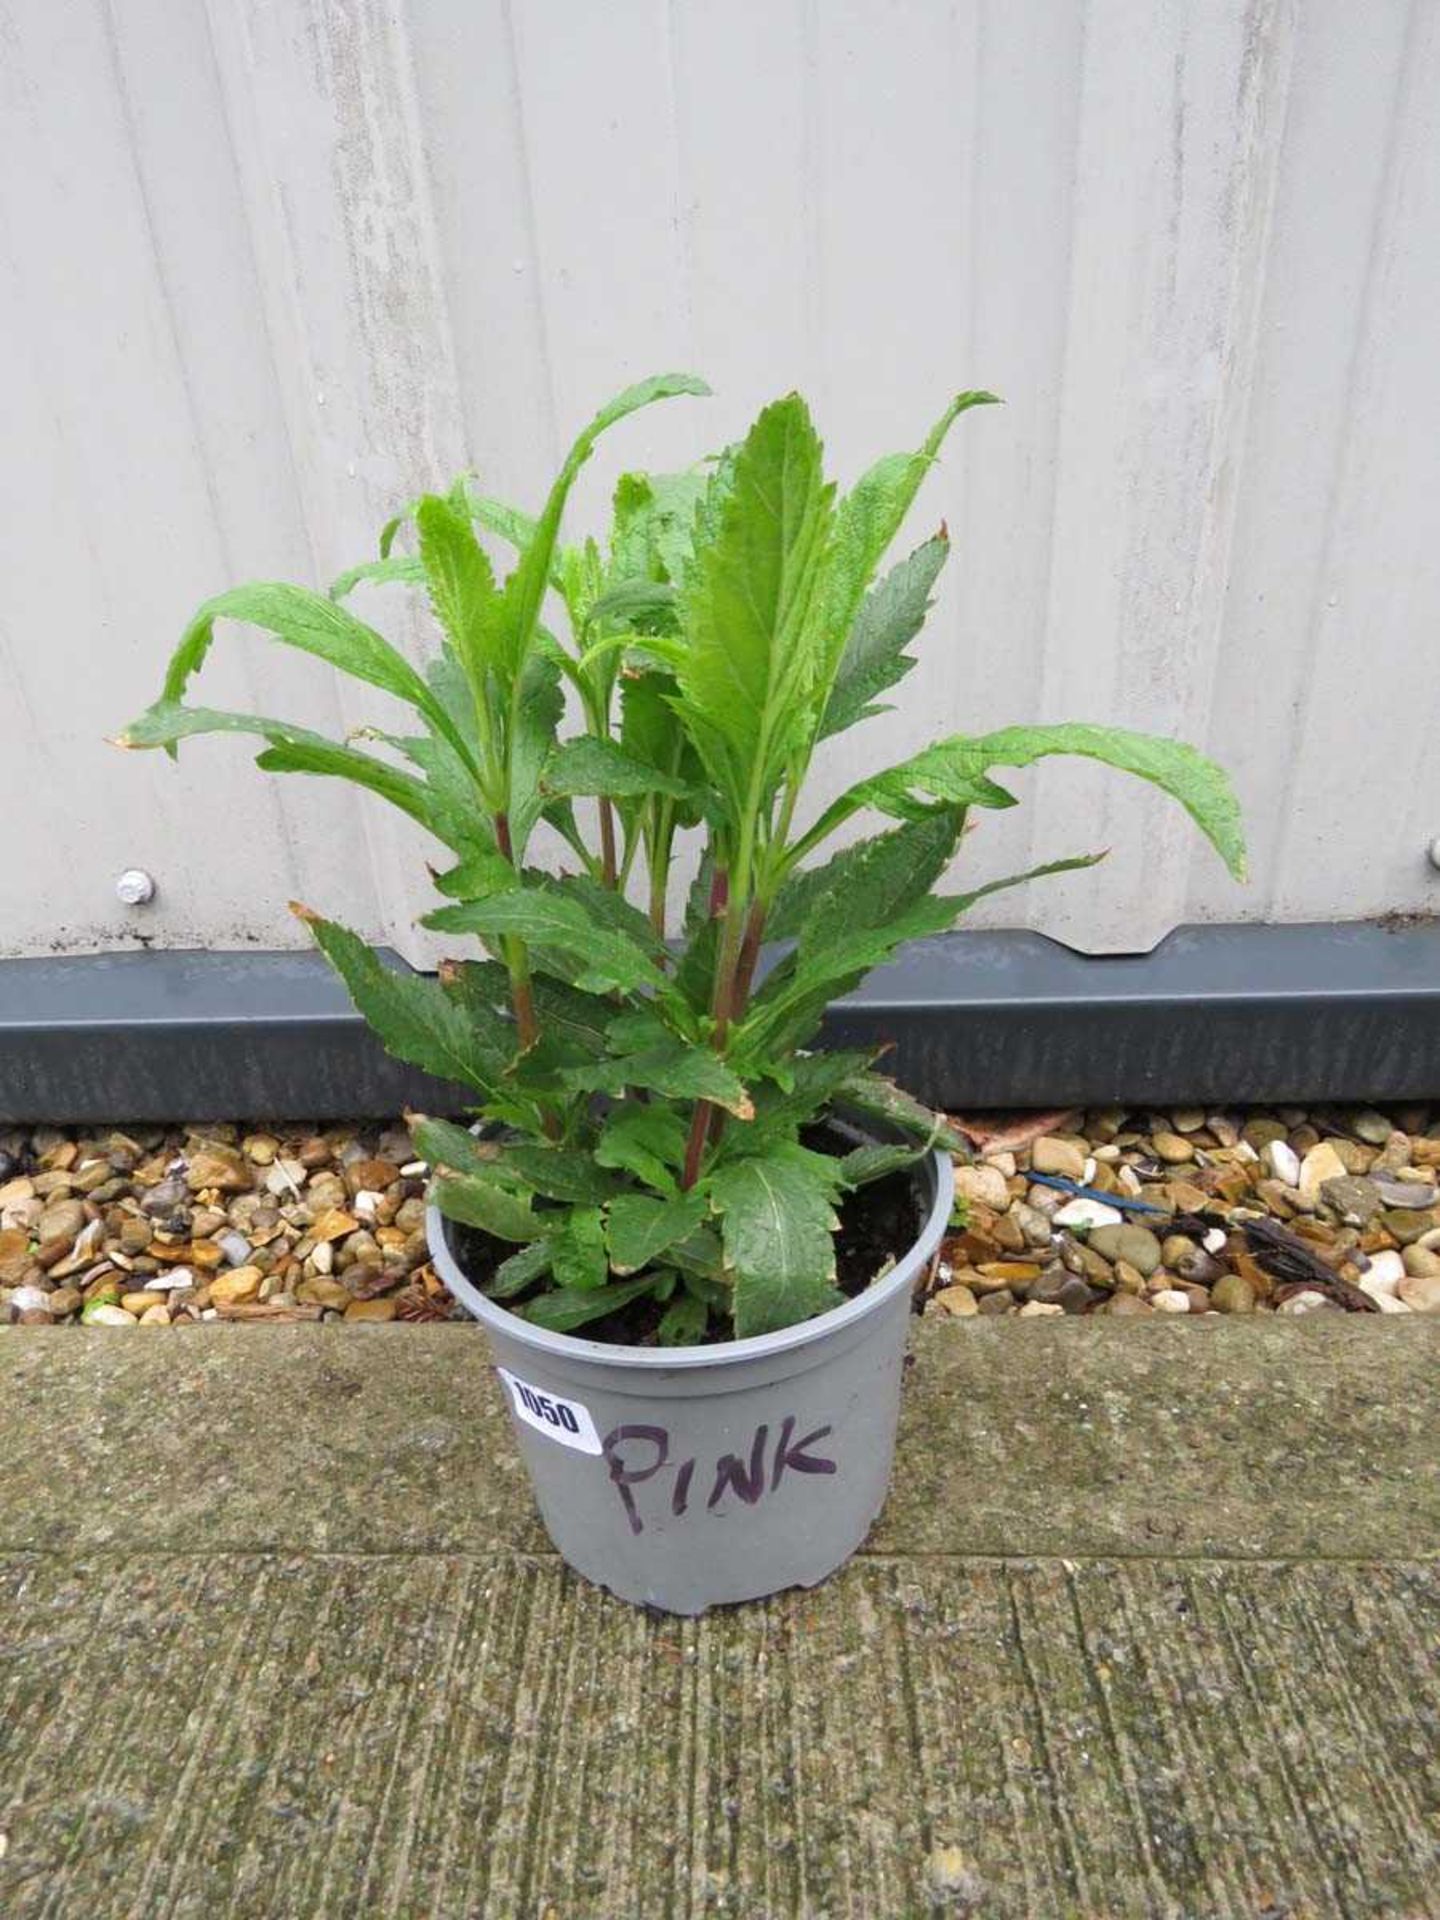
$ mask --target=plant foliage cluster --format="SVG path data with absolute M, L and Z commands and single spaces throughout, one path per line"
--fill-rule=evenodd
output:
M 1086 755 L 1150 781 L 1179 800 L 1237 876 L 1244 862 L 1238 811 L 1225 775 L 1190 746 L 1114 728 L 1074 724 L 952 735 L 852 785 L 810 819 L 802 801 L 816 751 L 869 718 L 905 674 L 950 544 L 943 527 L 881 575 L 881 565 L 953 423 L 994 396 L 970 391 L 952 400 L 919 448 L 881 458 L 844 494 L 828 479 L 807 405 L 794 393 L 765 408 L 744 438 L 692 473 L 621 477 L 607 542 L 563 543 L 561 522 L 575 480 L 603 432 L 650 403 L 708 391 L 698 378 L 666 374 L 616 397 L 577 438 L 537 518 L 484 495 L 469 478 L 415 501 L 383 530 L 378 557 L 340 578 L 327 595 L 281 583 L 226 591 L 199 608 L 172 658 L 161 697 L 122 736 L 127 747 L 171 749 L 193 734 L 234 731 L 260 736 L 262 769 L 348 778 L 402 809 L 448 850 L 426 926 L 478 942 L 485 956 L 446 962 L 436 978 L 390 971 L 355 933 L 303 907 L 296 909 L 386 1047 L 403 1060 L 472 1089 L 485 1137 L 447 1120 L 412 1117 L 443 1213 L 506 1244 L 488 1291 L 543 1327 L 576 1330 L 646 1295 L 656 1301 L 663 1343 L 760 1334 L 816 1315 L 838 1302 L 833 1238 L 841 1197 L 944 1137 L 940 1123 L 878 1075 L 865 1054 L 809 1051 L 825 1007 L 906 941 L 948 929 L 982 894 L 1092 861 L 1081 855 L 955 893 L 940 886 L 973 811 L 1015 804 L 995 775 L 1055 753 Z M 222 620 L 248 623 L 395 698 L 409 729 L 335 741 L 284 721 L 187 705 L 184 696 Z M 423 671 L 350 608 L 356 587 L 396 582 L 428 595 L 439 646 Z M 817 1152 L 813 1124 L 836 1105 L 886 1118 L 912 1143 Z M 671 924 L 671 866 L 680 835 L 698 835 L 704 851 L 679 924 Z M 879 816 L 878 829 L 829 853 L 827 842 L 858 815 Z M 542 822 L 562 843 L 564 872 L 536 858 Z M 502 575 L 481 535 L 516 555 Z

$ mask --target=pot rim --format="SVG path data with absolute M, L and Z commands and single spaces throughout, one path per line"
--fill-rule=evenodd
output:
M 642 1371 L 691 1372 L 724 1368 L 790 1352 L 845 1329 L 912 1286 L 918 1271 L 940 1245 L 954 1203 L 950 1155 L 937 1147 L 928 1157 L 935 1181 L 935 1197 L 912 1242 L 890 1272 L 852 1298 L 822 1314 L 766 1334 L 698 1347 L 640 1347 L 595 1341 L 538 1327 L 486 1297 L 462 1270 L 449 1244 L 445 1218 L 431 1201 L 426 1205 L 426 1230 L 430 1253 L 447 1287 L 477 1322 L 522 1345 L 549 1356 Z

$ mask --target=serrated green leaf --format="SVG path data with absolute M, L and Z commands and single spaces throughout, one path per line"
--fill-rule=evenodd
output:
M 525 887 L 481 902 L 456 903 L 426 916 L 425 924 L 440 931 L 473 933 L 493 942 L 513 935 L 539 948 L 552 948 L 575 957 L 580 964 L 576 985 L 598 992 L 646 987 L 661 989 L 665 984 L 663 975 L 645 952 L 626 936 L 598 924 L 577 899 L 555 891 Z
M 544 596 L 551 577 L 561 519 L 573 484 L 603 433 L 630 414 L 654 402 L 671 397 L 708 394 L 708 386 L 693 375 L 671 374 L 654 376 L 622 391 L 601 410 L 574 441 L 531 535 L 521 548 L 519 562 L 504 587 L 505 615 L 514 639 L 514 658 L 526 660 Z
M 912 504 L 916 494 L 956 418 L 977 406 L 997 403 L 997 396 L 980 390 L 958 394 L 938 420 L 919 451 L 889 455 L 876 462 L 837 506 L 826 577 L 822 646 L 824 657 L 817 680 L 822 715 L 825 711 L 842 657 L 867 588 Z
M 352 567 L 337 577 L 329 587 L 329 597 L 335 601 L 343 600 L 361 583 L 382 584 L 396 582 L 419 584 L 425 580 L 425 569 L 418 555 L 392 555 Z
M 487 700 L 487 675 L 494 673 L 500 688 L 507 690 L 520 662 L 507 650 L 515 637 L 500 616 L 496 584 L 489 557 L 479 545 L 468 515 L 450 499 L 433 495 L 422 498 L 414 511 L 419 547 L 433 612 L 452 642 L 477 700 Z
M 631 1173 L 644 1184 L 666 1195 L 677 1191 L 675 1173 L 683 1163 L 686 1141 L 686 1126 L 674 1108 L 657 1105 L 626 1104 L 606 1118 L 594 1149 L 594 1159 L 602 1166 Z
M 924 1145 L 917 1147 L 877 1143 L 859 1146 L 843 1156 L 839 1163 L 841 1173 L 847 1185 L 853 1188 L 868 1184 L 914 1166 L 923 1158 L 927 1149 Z
M 566 742 L 551 759 L 544 774 L 544 786 L 548 793 L 571 795 L 604 795 L 616 799 L 661 794 L 688 801 L 698 797 L 692 785 L 638 759 L 612 742 L 587 735 Z
M 512 863 L 495 849 L 486 849 L 469 856 L 454 867 L 433 876 L 436 889 L 448 897 L 461 900 L 488 898 L 494 893 L 513 889 L 523 883 Z
M 480 494 L 467 486 L 464 497 L 472 519 L 487 531 L 493 533 L 518 550 L 527 549 L 535 537 L 538 523 L 535 516 L 496 498 Z
M 522 668 L 513 713 L 514 726 L 510 747 L 510 799 L 509 822 L 515 859 L 522 859 L 533 828 L 550 800 L 543 786 L 544 774 L 555 747 L 557 733 L 564 711 L 557 646 L 542 637 L 534 641 Z
M 617 1097 L 633 1088 L 656 1092 L 671 1098 L 709 1101 L 746 1120 L 753 1115 L 753 1105 L 745 1087 L 736 1074 L 711 1049 L 675 1040 L 616 1058 L 565 1071 L 561 1076 L 564 1083 L 578 1091 L 602 1092 Z
M 943 1115 L 927 1107 L 900 1088 L 888 1077 L 863 1069 L 851 1075 L 836 1089 L 837 1103 L 857 1110 L 864 1115 L 890 1124 L 915 1138 L 926 1140 L 933 1138 L 935 1145 L 969 1160 L 971 1156 L 969 1144 L 965 1137 L 950 1126 Z
M 183 739 L 210 733 L 250 734 L 269 743 L 256 762 L 268 771 L 289 771 L 344 778 L 379 795 L 443 839 L 443 820 L 433 795 L 424 784 L 401 769 L 305 729 L 280 720 L 212 709 L 188 707 L 174 700 L 160 700 L 130 724 L 116 744 L 135 749 L 171 748 Z
M 567 1203 L 596 1204 L 609 1199 L 620 1191 L 620 1183 L 609 1173 L 597 1166 L 590 1152 L 580 1149 L 506 1142 L 501 1155 L 501 1167 L 538 1194 Z
M 839 1088 L 846 1084 L 853 1075 L 867 1068 L 874 1056 L 873 1050 L 843 1050 L 796 1054 L 784 1063 L 784 1084 L 762 1086 L 755 1099 L 756 1112 L 753 1122 L 743 1129 L 729 1129 L 722 1138 L 717 1157 L 722 1161 L 768 1150 L 778 1139 L 794 1139 L 799 1129 L 824 1113 L 832 1104 Z
M 613 1313 L 636 1299 L 654 1291 L 655 1276 L 645 1275 L 635 1279 L 607 1283 L 592 1290 L 572 1290 L 560 1289 L 542 1294 L 522 1305 L 518 1311 L 533 1324 L 554 1332 L 569 1332 L 580 1326 Z
M 605 1286 L 608 1274 L 603 1214 L 597 1206 L 571 1206 L 560 1228 L 549 1237 L 552 1271 L 557 1287 L 569 1291 L 593 1291 Z
M 899 682 L 916 663 L 904 650 L 919 633 L 930 607 L 933 588 L 949 551 L 948 537 L 941 533 L 919 547 L 864 596 L 844 647 L 821 724 L 819 738 L 829 737 L 884 709 L 873 704 L 881 694 Z
M 657 1332 L 657 1342 L 663 1346 L 688 1346 L 700 1344 L 707 1335 L 709 1323 L 709 1307 L 692 1293 L 684 1292 L 673 1298 L 661 1319 Z
M 982 736 L 954 736 L 930 746 L 906 762 L 852 788 L 835 807 L 871 805 L 898 813 L 915 793 L 958 804 L 997 805 L 1013 804 L 1013 798 L 987 780 L 989 769 L 998 766 L 1021 768 L 1051 754 L 1087 757 L 1147 780 L 1183 805 L 1237 879 L 1245 877 L 1245 854 L 1239 805 L 1227 775 L 1219 766 L 1187 744 L 1118 728 L 1072 723 L 1049 726 L 1013 727 Z
M 606 1051 L 606 1027 L 612 1004 L 546 975 L 537 975 L 532 982 L 532 994 L 545 1045 L 560 1045 L 586 1058 Z M 506 969 L 493 962 L 447 962 L 445 970 L 447 991 L 459 996 L 468 1008 L 502 1008 L 508 1004 L 510 988 Z
M 430 1197 L 445 1217 L 509 1242 L 524 1243 L 533 1241 L 547 1233 L 547 1223 L 535 1214 L 528 1196 L 521 1197 L 482 1174 L 439 1175 L 431 1183 Z
M 680 714 L 711 777 L 740 815 L 753 783 L 764 796 L 772 792 L 787 754 L 796 744 L 814 674 L 810 613 L 826 543 L 833 491 L 823 479 L 820 444 L 803 401 L 794 394 L 764 409 L 727 470 L 713 483 L 724 495 L 713 536 L 699 543 L 680 592 L 685 645 L 676 662 Z
M 1089 855 L 1048 863 L 1018 875 L 1006 876 L 964 894 L 933 896 L 915 902 L 884 925 L 863 928 L 822 941 L 809 937 L 793 956 L 766 979 L 744 1024 L 743 1058 L 752 1059 L 755 1049 L 801 1043 L 813 1030 L 830 999 L 849 990 L 905 942 L 945 932 L 980 899 L 1034 879 L 1091 866 L 1104 856 Z
M 621 580 L 596 596 L 588 606 L 587 623 L 593 630 L 608 625 L 617 625 L 628 630 L 670 632 L 675 630 L 677 591 L 670 583 L 639 576 Z
M 712 1201 L 719 1213 L 727 1266 L 734 1272 L 733 1307 L 736 1337 L 747 1338 L 798 1323 L 841 1303 L 843 1297 L 835 1281 L 834 1229 L 838 1223 L 833 1209 L 839 1179 L 823 1176 L 813 1163 L 820 1157 L 783 1144 L 764 1157 L 745 1158 L 718 1169 L 708 1183 Z
M 885 924 L 937 882 L 958 846 L 964 818 L 959 810 L 940 806 L 911 823 L 840 850 L 822 867 L 793 873 L 780 892 L 766 925 L 767 938 L 778 940 L 799 936 L 804 929 L 811 944 L 822 944 L 835 932 Z
M 313 938 L 342 979 L 356 1007 L 392 1055 L 438 1076 L 470 1085 L 490 1094 L 510 1063 L 493 1047 L 493 1036 L 481 1034 L 463 1006 L 451 998 L 434 978 L 406 971 L 394 971 L 384 966 L 366 942 L 344 927 L 303 910 L 302 916 Z
M 445 1119 L 418 1114 L 408 1114 L 407 1123 L 417 1153 L 433 1167 L 447 1167 L 456 1172 L 493 1173 L 500 1156 L 500 1148 L 495 1142 L 483 1139 L 461 1125 Z
M 546 1238 L 525 1245 L 498 1265 L 484 1290 L 491 1299 L 512 1298 L 551 1270 L 551 1244 Z
M 670 1198 L 634 1193 L 621 1194 L 611 1201 L 607 1215 L 607 1234 L 611 1267 L 619 1274 L 638 1272 L 701 1225 L 709 1209 L 704 1195 L 693 1191 Z
M 180 701 L 191 677 L 201 667 L 213 641 L 215 622 L 224 617 L 267 629 L 280 642 L 323 659 L 341 671 L 389 693 L 411 705 L 451 742 L 464 761 L 469 758 L 465 743 L 419 673 L 389 642 L 339 604 L 309 589 L 282 583 L 255 583 L 226 591 L 206 602 L 195 614 L 170 662 L 163 691 L 165 700 Z

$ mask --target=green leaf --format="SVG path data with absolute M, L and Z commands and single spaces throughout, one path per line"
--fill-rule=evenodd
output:
M 463 900 L 488 898 L 494 893 L 513 889 L 523 883 L 512 863 L 492 847 L 469 856 L 454 867 L 433 876 L 435 888 L 448 897 Z
M 546 1239 L 540 1239 L 523 1246 L 497 1266 L 485 1291 L 491 1299 L 512 1298 L 551 1270 L 551 1242 Z
M 636 1279 L 608 1283 L 591 1290 L 556 1290 L 545 1293 L 526 1303 L 519 1310 L 531 1323 L 551 1331 L 566 1332 L 615 1312 L 635 1299 L 653 1291 L 656 1276 L 646 1275 Z
M 560 524 L 572 486 L 603 432 L 643 406 L 672 396 L 709 394 L 708 386 L 693 375 L 669 374 L 654 376 L 627 389 L 610 401 L 579 435 L 570 450 L 531 535 L 522 547 L 519 562 L 504 588 L 505 616 L 510 626 L 514 659 L 521 661 L 527 658 L 547 585 L 551 577 Z
M 560 897 L 578 903 L 596 924 L 625 937 L 658 962 L 666 956 L 666 950 L 645 915 L 614 889 L 583 874 L 568 874 L 557 877 L 541 876 L 536 884 Z
M 445 1166 L 456 1172 L 468 1172 L 489 1175 L 495 1171 L 500 1155 L 499 1146 L 493 1141 L 482 1139 L 463 1126 L 445 1119 L 412 1113 L 406 1116 L 411 1137 L 418 1154 L 433 1167 Z
M 865 596 L 848 635 L 821 724 L 819 738 L 827 738 L 885 709 L 874 704 L 879 695 L 898 683 L 916 663 L 904 650 L 920 631 L 930 607 L 932 590 L 949 551 L 949 537 L 942 532 L 916 549 Z
M 598 1165 L 631 1173 L 646 1185 L 668 1195 L 678 1190 L 674 1172 L 682 1166 L 686 1143 L 686 1127 L 676 1110 L 667 1106 L 626 1104 L 606 1118 L 593 1152 Z
M 542 637 L 532 648 L 522 667 L 514 709 L 514 725 L 510 748 L 510 829 L 516 860 L 522 859 L 530 834 L 548 803 L 543 781 L 564 709 L 557 646 Z
M 561 1227 L 549 1240 L 553 1277 L 558 1288 L 573 1291 L 593 1291 L 604 1287 L 608 1274 L 603 1215 L 599 1207 L 573 1206 Z
M 945 870 L 960 840 L 964 814 L 949 806 L 933 809 L 916 821 L 845 848 L 822 867 L 792 874 L 782 889 L 766 922 L 766 938 L 778 940 L 804 934 L 808 944 L 822 945 L 836 933 L 885 924 L 929 890 Z
M 465 491 L 465 501 L 473 519 L 488 532 L 494 533 L 518 550 L 525 550 L 535 538 L 538 524 L 534 516 L 496 498 L 477 494 L 467 487 Z
M 290 771 L 345 778 L 389 801 L 442 839 L 443 814 L 425 785 L 403 770 L 284 721 L 212 709 L 187 707 L 177 701 L 161 699 L 144 712 L 116 741 L 130 749 L 171 748 L 187 737 L 220 732 L 251 734 L 271 743 L 256 759 L 268 771 Z
M 621 580 L 600 594 L 591 602 L 588 612 L 588 625 L 597 628 L 613 623 L 628 630 L 671 632 L 675 628 L 677 596 L 676 589 L 669 583 L 640 576 Z
M 767 1150 L 777 1139 L 794 1138 L 797 1130 L 830 1107 L 838 1090 L 855 1074 L 867 1068 L 874 1056 L 873 1050 L 840 1050 L 793 1054 L 786 1062 L 785 1085 L 764 1085 L 756 1096 L 756 1119 L 746 1128 L 726 1130 L 718 1149 L 719 1160 L 743 1157 L 750 1152 Z
M 733 1071 L 711 1049 L 674 1040 L 659 1046 L 563 1072 L 562 1080 L 575 1090 L 601 1092 L 617 1097 L 631 1089 L 643 1089 L 677 1099 L 707 1100 L 745 1120 L 751 1118 L 754 1110 L 748 1091 Z
M 663 1346 L 687 1346 L 699 1344 L 706 1338 L 709 1322 L 709 1309 L 705 1302 L 694 1295 L 687 1292 L 674 1297 L 662 1317 L 657 1332 L 657 1342 Z
M 491 1092 L 509 1065 L 509 1059 L 493 1046 L 493 1036 L 483 1035 L 464 1009 L 433 978 L 408 971 L 393 971 L 382 964 L 367 943 L 351 931 L 302 908 L 294 909 L 341 978 L 358 1010 L 392 1055 L 435 1075 Z
M 943 1115 L 927 1107 L 900 1088 L 888 1077 L 869 1071 L 858 1071 L 846 1079 L 836 1090 L 838 1105 L 850 1107 L 871 1118 L 883 1121 L 914 1137 L 925 1140 L 933 1138 L 934 1144 L 967 1160 L 971 1158 L 970 1146 L 965 1137 L 950 1126 Z
M 926 1146 L 915 1147 L 890 1144 L 866 1144 L 852 1150 L 841 1159 L 839 1165 L 845 1183 L 852 1188 L 867 1184 L 914 1166 L 925 1156 Z
M 727 1264 L 734 1274 L 733 1305 L 736 1337 L 743 1338 L 774 1331 L 807 1319 L 841 1303 L 843 1297 L 835 1282 L 834 1230 L 838 1223 L 834 1210 L 838 1177 L 825 1177 L 816 1166 L 817 1156 L 784 1144 L 763 1157 L 746 1158 L 719 1168 L 708 1182 L 713 1203 L 722 1215 L 722 1234 Z
M 591 1153 L 581 1149 L 507 1143 L 502 1152 L 502 1167 L 537 1193 L 567 1203 L 598 1203 L 610 1198 L 620 1190 L 620 1183 L 596 1165 Z
M 985 796 L 988 770 L 996 766 L 1023 767 L 1052 754 L 1084 756 L 1145 779 L 1178 801 L 1213 845 L 1237 880 L 1245 876 L 1245 853 L 1239 805 L 1227 775 L 1219 766 L 1185 743 L 1116 728 L 1072 723 L 1049 726 L 1007 728 L 985 736 L 954 736 L 930 746 L 910 760 L 856 787 L 838 805 L 854 796 L 857 805 L 873 804 L 887 811 L 898 811 L 915 792 L 961 804 L 996 804 Z M 1009 795 L 1002 792 L 1001 804 L 1012 804 Z
M 681 589 L 681 607 L 686 643 L 676 660 L 681 716 L 711 777 L 739 816 L 754 783 L 763 798 L 773 790 L 786 756 L 797 740 L 815 668 L 809 618 L 830 519 L 833 490 L 824 483 L 819 442 L 803 400 L 793 394 L 763 410 L 732 463 L 712 484 L 725 492 L 713 537 L 700 542 Z
M 604 795 L 617 798 L 663 794 L 687 801 L 697 797 L 692 785 L 636 758 L 611 742 L 587 735 L 565 742 L 552 758 L 543 776 L 546 792 L 571 795 Z
M 452 642 L 478 702 L 489 699 L 487 676 L 493 672 L 502 688 L 507 690 L 519 663 L 505 651 L 509 635 L 499 615 L 498 596 L 491 563 L 476 538 L 468 516 L 450 499 L 432 495 L 421 499 L 414 510 L 420 553 L 434 613 Z
M 206 602 L 193 618 L 171 660 L 163 691 L 166 700 L 180 701 L 191 677 L 201 667 L 212 643 L 216 619 L 225 617 L 267 629 L 281 642 L 320 658 L 343 672 L 394 695 L 421 712 L 436 730 L 447 736 L 464 761 L 470 756 L 450 717 L 421 676 L 388 641 L 341 606 L 312 590 L 282 583 L 256 583 L 229 590 Z
M 383 584 L 397 581 L 418 584 L 425 580 L 425 568 L 419 556 L 406 554 L 392 556 L 354 566 L 334 579 L 329 589 L 329 597 L 335 601 L 343 600 L 361 583 Z
M 431 1183 L 430 1194 L 432 1201 L 447 1218 L 487 1233 L 498 1239 L 521 1243 L 534 1241 L 546 1232 L 547 1223 L 534 1213 L 529 1198 L 518 1196 L 493 1180 L 477 1174 L 438 1175 Z
M 906 941 L 942 933 L 981 898 L 1036 878 L 1092 866 L 1102 854 L 1061 860 L 991 882 L 966 894 L 924 897 L 882 924 L 819 940 L 808 925 L 803 942 L 790 961 L 775 970 L 762 987 L 743 1026 L 742 1058 L 750 1060 L 758 1050 L 792 1043 L 812 1031 L 830 998 L 851 988 Z
M 620 1195 L 609 1204 L 607 1230 L 611 1268 L 621 1275 L 638 1271 L 701 1225 L 709 1209 L 703 1194 L 692 1191 L 667 1199 L 632 1192 Z
M 961 414 L 977 406 L 998 403 L 995 394 L 972 390 L 955 396 L 917 452 L 888 455 L 875 463 L 837 507 L 827 575 L 824 630 L 825 661 L 820 670 L 818 688 L 826 705 L 864 595 L 881 560 L 900 527 L 951 426 Z
M 592 1057 L 607 1050 L 606 1029 L 611 1004 L 545 975 L 537 975 L 532 981 L 532 994 L 545 1045 L 560 1048 L 581 1057 Z M 458 996 L 471 1012 L 508 1006 L 510 988 L 507 970 L 493 962 L 449 961 L 441 969 L 448 991 Z
M 598 924 L 578 901 L 560 892 L 526 887 L 479 902 L 465 902 L 439 909 L 425 918 L 425 925 L 442 931 L 474 933 L 493 943 L 513 935 L 539 948 L 549 947 L 575 957 L 580 964 L 575 984 L 592 991 L 629 990 L 640 987 L 663 988 L 666 981 L 655 964 L 630 938 Z

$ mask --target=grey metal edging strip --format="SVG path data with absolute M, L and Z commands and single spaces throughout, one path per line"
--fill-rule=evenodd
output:
M 951 1109 L 1056 1105 L 1412 1099 L 1440 1095 L 1440 923 L 1396 927 L 1366 924 L 1178 929 L 1150 955 L 1088 958 L 1032 932 L 968 932 L 916 943 L 831 1010 L 823 1036 L 830 1045 L 888 1045 L 885 1066 L 918 1095 Z M 390 1060 L 370 1035 L 322 958 L 312 952 L 142 953 L 0 961 L 0 1122 L 343 1117 L 396 1114 L 406 1104 L 454 1110 L 466 1095 Z

